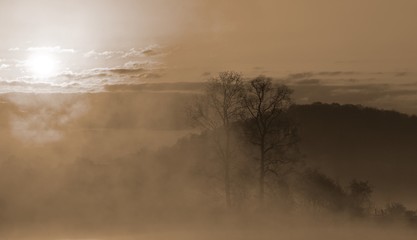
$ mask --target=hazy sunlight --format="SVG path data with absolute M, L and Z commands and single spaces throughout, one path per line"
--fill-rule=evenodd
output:
M 58 65 L 58 61 L 52 56 L 48 54 L 41 53 L 37 53 L 31 56 L 30 56 L 26 63 L 27 65 L 28 70 L 32 73 L 34 77 L 39 78 L 43 78 L 50 77 L 56 74 L 57 74 Z

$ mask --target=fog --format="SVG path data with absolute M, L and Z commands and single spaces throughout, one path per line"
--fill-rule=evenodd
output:
M 410 185 L 415 180 L 394 179 L 385 179 L 391 182 L 392 188 L 383 187 L 387 184 L 373 169 L 385 169 L 378 166 L 359 165 L 344 158 L 346 143 L 328 142 L 326 129 L 307 113 L 322 113 L 327 106 L 340 111 L 334 117 L 334 124 L 344 124 L 336 116 L 355 116 L 355 110 L 387 117 L 387 125 L 381 120 L 382 127 L 400 123 L 405 132 L 414 132 L 415 117 L 355 106 L 331 105 L 304 105 L 288 112 L 298 121 L 299 144 L 294 148 L 273 152 L 282 159 L 290 159 L 277 166 L 276 172 L 265 177 L 265 193 L 263 204 L 259 204 L 258 168 L 257 151 L 250 140 L 245 140 L 245 131 L 238 130 L 249 124 L 236 120 L 230 139 L 230 207 L 225 202 L 223 164 L 217 150 L 224 140 L 219 133 L 222 128 L 200 129 L 189 116 L 189 109 L 204 93 L 204 89 L 171 91 L 108 92 L 85 94 L 30 94 L 18 93 L 2 95 L 0 113 L 0 155 L 0 234 L 2 239 L 222 239 L 410 239 L 415 238 L 417 219 L 412 203 L 416 201 Z M 394 175 L 416 167 L 411 161 L 415 155 L 411 145 L 403 148 L 403 167 L 391 168 Z M 373 149 L 372 145 L 363 145 L 364 159 L 372 163 L 378 156 L 364 148 Z M 359 125 L 351 125 L 351 132 L 361 132 L 373 140 L 375 132 L 362 130 Z M 324 151 L 313 139 L 328 144 Z M 412 142 L 416 139 L 401 132 L 402 136 Z M 387 139 L 398 136 L 387 131 Z M 391 190 L 399 187 L 405 188 L 405 192 Z M 332 110 L 320 117 L 328 119 Z M 397 161 L 392 156 L 382 161 Z M 340 171 L 338 165 L 350 166 Z M 333 157 L 322 158 L 326 153 Z M 305 126 L 303 119 L 310 123 Z M 381 194 L 390 198 L 380 198 Z

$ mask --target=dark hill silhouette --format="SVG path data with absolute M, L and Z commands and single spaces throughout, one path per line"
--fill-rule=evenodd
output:
M 293 110 L 298 122 L 301 139 L 301 150 L 308 164 L 317 167 L 331 176 L 343 182 L 353 178 L 368 180 L 375 188 L 375 193 L 383 202 L 400 200 L 417 207 L 415 203 L 410 200 L 416 197 L 413 189 L 417 180 L 417 124 L 417 117 L 408 115 L 393 111 L 382 110 L 356 105 L 348 105 L 316 103 L 309 105 L 298 105 Z
M 393 111 L 382 110 L 358 105 L 349 105 L 316 103 L 307 105 L 297 105 L 291 110 L 297 121 L 300 137 L 300 149 L 303 156 L 303 160 L 307 166 L 319 169 L 323 173 L 336 180 L 343 186 L 347 186 L 352 179 L 368 180 L 375 189 L 375 196 L 376 204 L 380 206 L 388 202 L 402 202 L 412 208 L 416 208 L 417 204 L 413 201 L 417 196 L 413 190 L 417 179 L 417 121 L 417 117 Z M 188 142 L 183 139 L 180 146 L 188 145 L 189 149 L 193 148 L 195 139 Z

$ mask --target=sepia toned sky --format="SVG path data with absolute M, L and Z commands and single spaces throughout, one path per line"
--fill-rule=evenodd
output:
M 143 148 L 155 149 L 176 143 L 177 139 L 190 133 L 190 126 L 183 111 L 185 104 L 206 79 L 223 70 L 236 70 L 248 78 L 263 74 L 294 89 L 295 103 L 306 104 L 318 101 L 358 104 L 417 115 L 417 0 L 16 0 L 0 0 L 0 155 L 5 159 L 27 159 L 31 161 L 64 162 L 80 158 L 93 159 L 114 159 L 134 153 Z
M 306 82 L 313 88 L 344 86 L 349 88 L 328 93 L 339 96 L 341 91 L 357 103 L 354 93 L 365 94 L 377 92 L 384 95 L 379 98 L 377 106 L 384 106 L 384 102 L 396 102 L 385 107 L 415 113 L 416 97 L 408 91 L 417 90 L 417 31 L 415 27 L 417 2 L 413 0 L 315 0 L 264 0 L 260 1 L 182 0 L 92 0 L 88 1 L 18 0 L 1 0 L 0 5 L 0 92 L 95 92 L 106 91 L 107 86 L 159 82 L 192 82 L 203 81 L 209 76 L 223 70 L 236 70 L 249 77 L 261 74 L 284 80 L 291 85 L 300 83 L 306 89 Z M 311 96 L 303 96 L 311 102 Z

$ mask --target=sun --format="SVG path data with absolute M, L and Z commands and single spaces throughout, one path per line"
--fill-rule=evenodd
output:
M 52 55 L 41 53 L 37 53 L 29 57 L 26 63 L 28 70 L 32 73 L 34 77 L 39 78 L 47 78 L 57 74 L 58 68 L 58 62 Z

